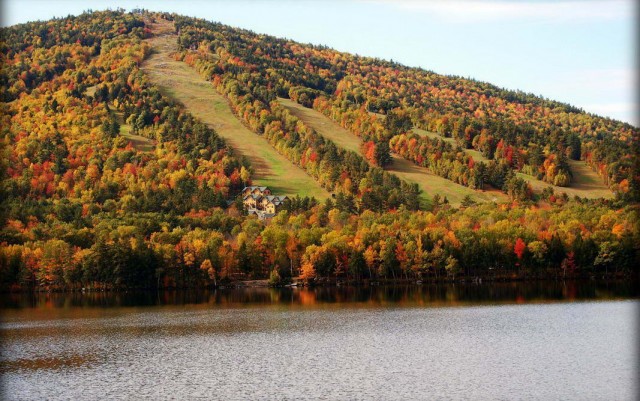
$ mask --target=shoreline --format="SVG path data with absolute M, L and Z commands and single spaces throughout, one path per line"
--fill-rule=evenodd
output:
M 619 283 L 640 284 L 640 278 L 631 274 L 617 277 L 611 274 L 609 276 L 597 275 L 564 277 L 480 277 L 453 279 L 408 279 L 348 280 L 326 279 L 310 283 L 294 278 L 290 283 L 286 283 L 274 285 L 269 283 L 267 279 L 251 280 L 240 280 L 216 285 L 200 286 L 182 286 L 119 288 L 102 286 L 75 288 L 24 288 L 4 289 L 0 290 L 0 294 L 49 293 L 121 293 L 144 291 L 181 291 L 204 290 L 223 290 L 261 288 L 290 289 L 339 288 L 343 287 L 356 288 L 404 286 L 409 287 L 423 287 L 449 285 L 473 285 L 477 286 L 499 284 L 567 282 L 578 283 L 590 282 L 603 283 Z

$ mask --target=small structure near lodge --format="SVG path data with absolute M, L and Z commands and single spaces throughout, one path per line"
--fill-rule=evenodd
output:
M 256 214 L 260 220 L 271 219 L 277 212 L 281 210 L 284 203 L 288 200 L 288 196 L 274 196 L 268 187 L 260 186 L 247 186 L 242 191 L 243 205 L 248 214 Z

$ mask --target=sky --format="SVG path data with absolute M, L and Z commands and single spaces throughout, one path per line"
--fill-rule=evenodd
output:
M 119 7 L 129 10 L 137 7 L 151 10 L 175 12 L 307 43 L 326 45 L 341 51 L 393 60 L 409 66 L 421 67 L 442 74 L 463 76 L 489 82 L 508 89 L 518 89 L 551 99 L 569 103 L 590 112 L 618 119 L 639 126 L 637 90 L 637 33 L 635 21 L 637 12 L 634 0 L 373 0 L 278 1 L 260 0 L 213 1 L 84 0 L 2 0 L 2 26 L 81 13 L 86 9 L 100 10 Z

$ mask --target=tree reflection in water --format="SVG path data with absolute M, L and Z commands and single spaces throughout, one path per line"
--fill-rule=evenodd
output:
M 451 284 L 429 285 L 344 287 L 288 288 L 246 288 L 203 290 L 148 291 L 69 293 L 37 293 L 3 294 L 0 298 L 0 309 L 29 308 L 47 309 L 56 308 L 83 307 L 96 308 L 199 304 L 222 306 L 236 306 L 262 304 L 266 305 L 319 306 L 336 304 L 358 306 L 423 306 L 428 307 L 470 305 L 581 301 L 636 298 L 640 293 L 637 283 L 624 282 L 569 281 L 565 282 L 534 282 L 493 283 L 483 284 Z

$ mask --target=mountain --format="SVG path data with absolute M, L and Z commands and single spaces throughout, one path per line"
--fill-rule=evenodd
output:
M 584 113 L 574 107 L 519 92 L 502 90 L 490 84 L 454 77 L 449 77 L 381 60 L 359 57 L 322 47 L 301 44 L 201 20 L 176 17 L 175 22 L 180 47 L 187 63 L 195 65 L 223 93 L 242 97 L 242 101 L 230 100 L 244 112 L 245 107 L 255 101 L 268 105 L 278 97 L 284 97 L 321 112 L 366 142 L 365 158 L 379 165 L 385 165 L 390 159 L 384 156 L 386 147 L 441 176 L 468 187 L 483 189 L 487 183 L 499 189 L 504 186 L 507 172 L 515 170 L 562 187 L 571 185 L 573 175 L 570 160 L 585 161 L 611 189 L 625 199 L 637 199 L 637 186 L 633 182 L 633 166 L 632 141 L 638 138 L 639 130 L 628 124 Z M 483 157 L 495 161 L 477 165 L 488 170 L 477 171 L 471 154 L 462 150 L 476 150 L 476 159 Z M 249 110 L 250 115 L 242 117 L 248 122 L 257 118 L 257 112 Z
M 589 114 L 572 106 L 478 82 L 304 44 L 174 14 L 118 11 L 97 12 L 3 28 L 1 81 L 3 174 L 0 267 L 3 288 L 118 288 L 203 286 L 251 278 L 269 278 L 276 284 L 298 277 L 307 282 L 334 280 L 435 280 L 488 276 L 501 278 L 638 274 L 639 256 L 637 127 Z M 260 187 L 264 211 L 246 214 L 247 186 Z

